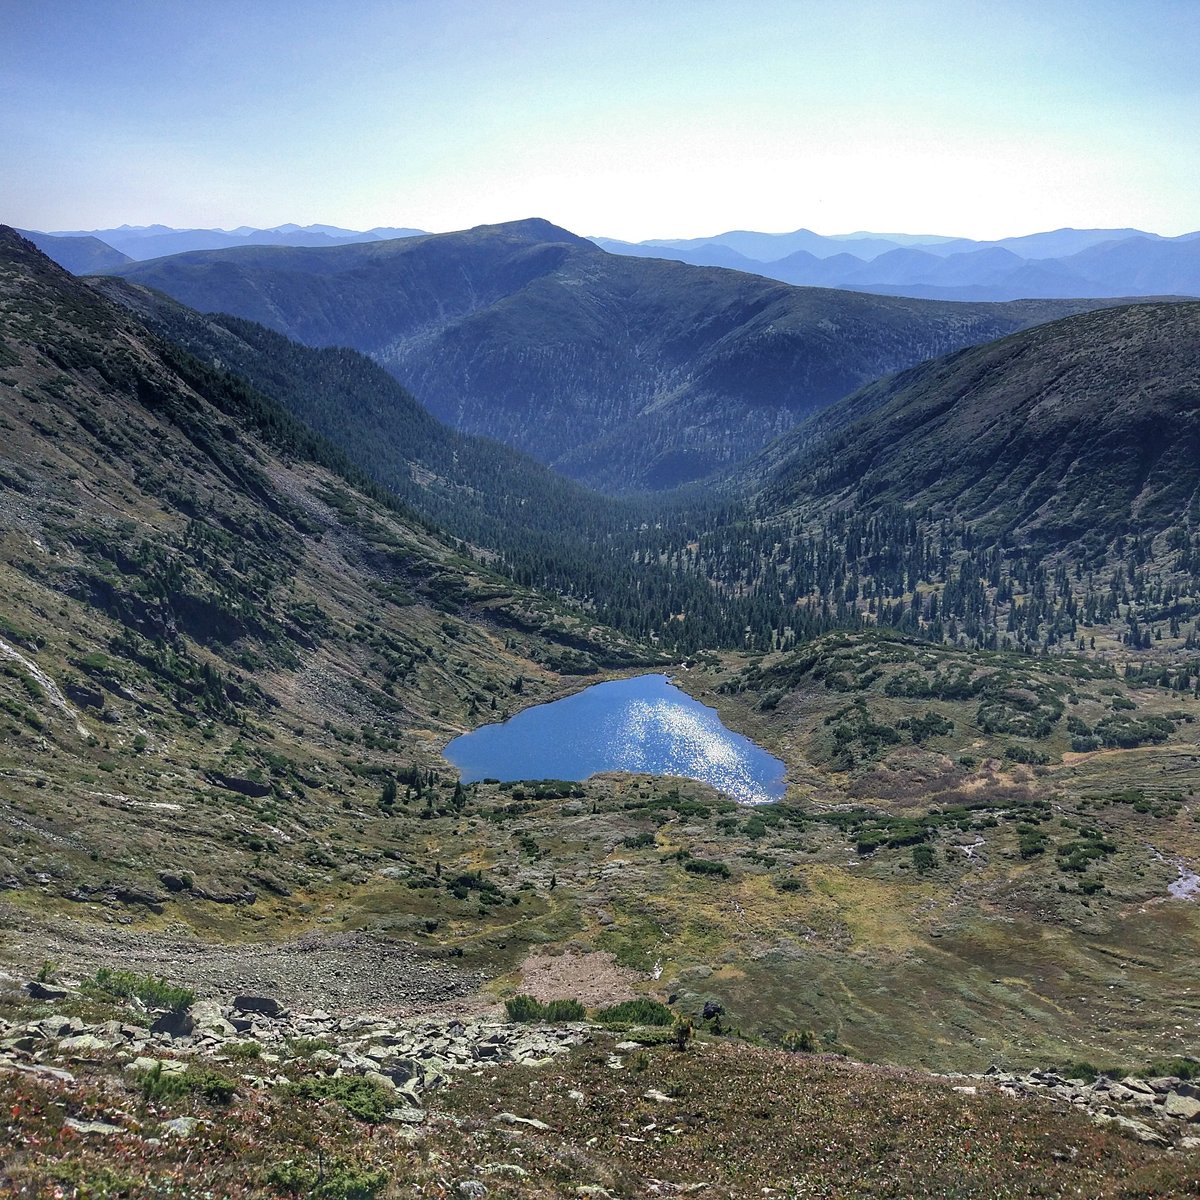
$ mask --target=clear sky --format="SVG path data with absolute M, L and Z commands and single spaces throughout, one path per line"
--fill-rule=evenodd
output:
M 414 226 L 437 231 L 539 215 L 578 232 L 631 239 L 713 234 L 727 229 L 914 232 L 991 238 L 1065 226 L 1135 226 L 1170 235 L 1200 228 L 1200 0 L 408 0 L 0 0 L 0 222 L 46 230 L 154 223 L 223 227 L 321 222 L 349 227 Z

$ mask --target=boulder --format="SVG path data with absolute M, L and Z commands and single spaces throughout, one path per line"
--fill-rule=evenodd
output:
M 74 703 L 82 707 L 100 709 L 104 707 L 105 700 L 103 692 L 99 688 L 80 682 L 71 681 L 63 684 L 63 693 Z
M 280 1018 L 287 1015 L 286 1008 L 276 1000 L 270 997 L 247 995 L 239 995 L 234 998 L 232 1007 L 239 1012 L 260 1014 L 270 1018 Z
M 190 1037 L 195 1027 L 195 1021 L 190 1010 L 182 1012 L 170 1011 L 162 1014 L 150 1025 L 150 1033 L 165 1034 L 172 1039 Z
M 1176 1091 L 1172 1091 L 1167 1095 L 1163 1104 L 1163 1110 L 1167 1116 L 1187 1122 L 1200 1122 L 1200 1101 L 1192 1097 L 1182 1095 Z
M 1148 1082 L 1139 1078 L 1130 1076 L 1126 1076 L 1120 1082 L 1123 1086 L 1131 1091 L 1145 1095 L 1152 1096 L 1156 1094 L 1156 1089 Z
M 1103 1128 L 1115 1129 L 1135 1138 L 1142 1143 L 1165 1149 L 1170 1143 L 1166 1136 L 1159 1131 L 1142 1122 L 1131 1119 L 1118 1114 L 1111 1115 L 1099 1113 L 1092 1116 L 1093 1123 Z
M 540 1131 L 547 1131 L 550 1127 L 545 1123 L 537 1119 L 521 1117 L 509 1112 L 502 1112 L 491 1118 L 495 1122 L 515 1126 L 521 1126 L 530 1128 Z
M 210 1123 L 198 1118 L 187 1116 L 182 1116 L 170 1120 L 164 1121 L 161 1126 L 161 1130 L 165 1133 L 184 1138 L 191 1136 L 198 1125 Z
M 64 999 L 70 994 L 68 989 L 58 985 L 38 980 L 28 980 L 24 986 L 25 990 L 32 999 L 46 1001 L 55 1001 Z
M 421 1124 L 425 1119 L 425 1112 L 417 1106 L 403 1106 L 391 1110 L 386 1114 L 387 1120 L 395 1123 L 413 1125 Z
M 253 798 L 264 798 L 271 794 L 272 788 L 269 784 L 243 777 L 228 775 L 215 771 L 211 771 L 206 774 L 208 781 L 219 787 Z
M 122 1127 L 106 1122 L 81 1120 L 71 1117 L 67 1117 L 64 1122 L 64 1126 L 79 1134 L 107 1136 L 123 1132 Z
M 231 1023 L 225 1019 L 220 1006 L 214 1001 L 202 1000 L 193 1004 L 188 1011 L 192 1024 L 192 1034 L 221 1038 L 234 1036 L 236 1031 Z
M 59 1051 L 69 1053 L 87 1053 L 111 1049 L 114 1044 L 89 1033 L 84 1033 L 62 1039 L 58 1044 Z

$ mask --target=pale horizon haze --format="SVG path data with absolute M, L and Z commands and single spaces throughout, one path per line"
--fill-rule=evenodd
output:
M 1171 236 L 1200 229 L 1200 4 L 1185 0 L 1043 0 L 716 2 L 513 3 L 415 0 L 406 3 L 245 0 L 0 0 L 0 147 L 6 166 L 0 186 L 0 222 L 43 230 L 104 228 L 124 223 L 208 227 L 324 223 L 351 228 L 413 226 L 436 232 L 539 215 L 578 233 L 632 240 L 711 235 L 728 229 L 905 232 L 991 239 L 1062 227 L 1136 227 Z

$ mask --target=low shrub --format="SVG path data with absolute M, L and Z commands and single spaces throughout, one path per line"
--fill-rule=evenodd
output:
M 532 996 L 522 994 L 508 999 L 505 1003 L 506 1014 L 509 1021 L 523 1023 L 535 1023 L 543 1020 L 545 1016 L 545 1007 Z
M 817 1035 L 813 1029 L 806 1029 L 801 1031 L 792 1030 L 785 1034 L 782 1040 L 782 1044 L 785 1049 L 795 1053 L 814 1053 L 818 1048 Z
M 671 1026 L 675 1019 L 675 1014 L 667 1005 L 655 1000 L 643 997 L 618 1003 L 596 1011 L 593 1018 L 600 1024 L 637 1024 L 657 1026 Z
M 545 1006 L 543 1019 L 548 1022 L 565 1022 L 582 1021 L 586 1019 L 586 1011 L 584 1007 L 579 1001 L 572 999 L 556 999 L 548 1002 Z
M 381 1123 L 397 1103 L 391 1089 L 374 1080 L 358 1076 L 335 1077 L 309 1077 L 286 1085 L 286 1090 L 300 1098 L 310 1100 L 333 1100 L 355 1119 L 371 1124 Z
M 238 1090 L 236 1080 L 212 1068 L 199 1064 L 191 1064 L 185 1071 L 164 1071 L 161 1063 L 157 1063 L 153 1068 L 141 1074 L 138 1080 L 144 1100 L 148 1103 L 167 1101 L 190 1095 L 197 1095 L 213 1104 L 227 1104 Z
M 732 875 L 730 869 L 726 864 L 710 860 L 698 859 L 689 859 L 683 863 L 685 871 L 698 875 L 711 876 L 726 879 Z
M 138 974 L 130 971 L 100 968 L 94 977 L 83 985 L 83 990 L 96 998 L 114 1000 L 136 999 L 148 1008 L 165 1010 L 173 1012 L 183 1012 L 195 1002 L 196 996 L 192 990 L 170 984 L 165 978 Z
M 287 1161 L 270 1168 L 266 1176 L 266 1182 L 280 1193 L 317 1200 L 371 1200 L 382 1192 L 388 1183 L 387 1173 L 382 1170 L 373 1170 L 340 1160 L 327 1163 L 312 1164 Z
M 586 1019 L 586 1010 L 581 1003 L 573 999 L 556 999 L 543 1004 L 531 996 L 522 994 L 505 1001 L 506 1014 L 510 1021 L 523 1023 L 582 1021 Z

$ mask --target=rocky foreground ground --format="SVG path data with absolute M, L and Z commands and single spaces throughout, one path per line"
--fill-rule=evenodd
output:
M 1200 1087 L 1179 1077 L 1069 1080 L 1052 1072 L 943 1076 L 858 1064 L 824 1055 L 786 1054 L 723 1038 L 700 1038 L 679 1051 L 669 1028 L 606 1028 L 586 1021 L 552 1025 L 290 1009 L 274 996 L 247 994 L 154 1011 L 135 1001 L 103 1006 L 91 992 L 34 980 L 10 981 L 0 1018 L 1 1196 L 309 1196 L 352 1200 L 377 1196 L 841 1196 L 1035 1196 L 1160 1197 L 1200 1195 Z

